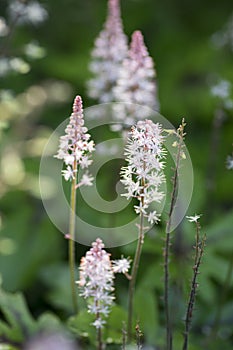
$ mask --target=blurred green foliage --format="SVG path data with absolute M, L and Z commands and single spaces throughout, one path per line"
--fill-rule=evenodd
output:
M 40 158 L 48 138 L 54 129 L 69 116 L 73 97 L 79 93 L 83 98 L 85 108 L 94 104 L 87 96 L 86 82 L 89 77 L 88 66 L 93 41 L 102 27 L 106 12 L 106 1 L 44 0 L 43 4 L 50 15 L 41 26 L 26 25 L 16 27 L 11 36 L 7 54 L 23 57 L 30 66 L 30 71 L 23 74 L 13 72 L 0 78 L 0 273 L 3 290 L 10 292 L 23 291 L 33 316 L 28 313 L 22 294 L 10 294 L 0 291 L 0 307 L 5 318 L 0 324 L 0 338 L 21 343 L 25 340 L 22 330 L 25 326 L 28 330 L 27 337 L 40 330 L 40 325 L 60 323 L 57 317 L 49 314 L 52 310 L 64 321 L 71 312 L 69 282 L 69 274 L 67 266 L 67 242 L 50 221 L 41 203 L 38 181 Z M 210 87 L 221 79 L 229 80 L 233 85 L 233 53 L 228 46 L 218 48 L 213 45 L 212 36 L 223 28 L 233 10 L 231 1 L 185 1 L 123 0 L 122 13 L 125 31 L 129 37 L 136 28 L 142 30 L 148 49 L 156 64 L 162 114 L 176 126 L 184 115 L 187 122 L 186 144 L 191 156 L 195 177 L 193 198 L 187 214 L 202 213 L 203 233 L 207 233 L 207 246 L 199 279 L 198 299 L 194 315 L 190 349 L 232 349 L 233 335 L 233 281 L 232 274 L 233 230 L 233 208 L 232 171 L 225 169 L 226 156 L 232 152 L 233 132 L 233 110 L 224 110 L 224 118 L 218 127 L 214 126 L 216 111 L 222 108 L 220 102 L 210 94 Z M 145 343 L 162 346 L 164 337 L 164 318 L 161 297 L 163 293 L 162 275 L 164 270 L 161 265 L 164 230 L 164 224 L 152 229 L 145 240 L 137 287 L 135 309 L 139 317 Z M 192 271 L 192 248 L 195 232 L 193 225 L 184 221 L 174 233 L 171 269 L 173 290 L 171 294 L 174 326 L 178 329 L 175 334 L 175 349 L 181 348 L 183 326 L 182 321 L 189 288 L 189 281 Z M 117 300 L 125 309 L 127 301 L 127 280 L 117 276 Z M 39 59 L 26 58 L 23 48 L 32 41 L 37 41 L 43 53 Z M 107 199 L 110 192 L 109 170 L 107 166 L 99 181 L 100 191 Z M 109 250 L 114 257 L 134 255 L 135 242 L 126 246 Z M 218 312 L 219 302 L 223 308 L 216 338 L 211 335 L 211 328 Z M 0 16 L 7 18 L 7 0 L 0 0 Z M 116 308 L 110 322 L 115 325 L 123 311 Z M 87 248 L 78 244 L 78 261 Z M 110 330 L 109 337 L 119 342 L 119 332 L 113 335 Z M 92 213 L 92 221 L 99 221 L 98 213 Z M 0 40 L 0 48 L 5 48 L 4 36 Z M 22 314 L 21 323 L 15 317 L 16 313 Z M 74 318 L 68 322 L 71 329 L 75 323 Z M 84 329 L 75 327 L 79 335 Z M 104 185 L 107 181 L 108 187 L 104 194 Z M 86 305 L 81 301 L 83 311 Z

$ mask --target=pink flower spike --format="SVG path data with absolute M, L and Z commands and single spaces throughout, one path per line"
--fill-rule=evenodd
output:
M 113 284 L 114 274 L 111 263 L 110 256 L 104 249 L 104 245 L 101 239 L 97 238 L 95 242 L 92 243 L 92 247 L 81 260 L 80 267 L 80 278 L 78 282 L 77 282 L 80 288 L 81 293 L 80 295 L 87 299 L 88 307 L 88 312 L 95 315 L 95 321 L 93 324 L 97 329 L 102 328 L 105 322 L 104 318 L 107 316 L 110 311 L 110 308 L 113 302 L 114 297 L 112 293 L 114 289 Z
M 108 12 L 106 21 L 103 29 L 95 41 L 94 48 L 92 52 L 92 60 L 90 66 L 90 70 L 93 74 L 93 78 L 88 83 L 88 90 L 89 96 L 95 99 L 102 103 L 113 102 L 114 98 L 113 90 L 119 77 L 119 71 L 122 64 L 123 60 L 127 55 L 128 47 L 127 42 L 127 38 L 123 31 L 123 27 L 121 17 L 120 5 L 119 0 L 108 0 Z
M 91 139 L 89 142 L 90 136 L 87 132 L 88 131 L 84 124 L 83 108 L 82 99 L 78 94 L 74 100 L 72 112 L 69 122 L 65 130 L 65 135 L 61 136 L 59 146 L 58 153 L 53 157 L 60 159 L 65 163 L 66 167 L 62 172 L 63 177 L 67 181 L 71 181 L 75 179 L 77 172 L 77 167 L 79 164 L 81 168 L 87 168 L 92 162 L 89 158 L 90 154 L 94 149 L 94 143 Z M 84 186 L 88 182 L 85 183 L 83 182 Z M 87 185 L 90 185 L 90 180 Z
M 149 117 L 150 109 L 157 111 L 159 111 L 159 102 L 157 96 L 157 88 L 155 79 L 156 75 L 154 67 L 153 59 L 149 56 L 148 51 L 145 45 L 142 33 L 139 31 L 135 31 L 132 36 L 132 40 L 130 46 L 127 57 L 124 60 L 119 73 L 119 78 L 116 86 L 114 89 L 115 101 L 128 103 L 128 105 L 119 104 L 116 108 L 115 113 L 115 118 L 125 124 L 130 125 L 134 124 L 137 120 L 141 120 Z M 147 108 L 140 108 L 140 106 L 149 107 Z

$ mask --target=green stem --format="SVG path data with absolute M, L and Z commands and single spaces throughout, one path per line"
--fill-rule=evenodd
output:
M 183 118 L 182 122 L 177 131 L 177 134 L 179 138 L 178 148 L 176 157 L 176 161 L 174 174 L 173 179 L 173 184 L 171 196 L 171 200 L 166 228 L 165 246 L 164 251 L 164 303 L 166 323 L 166 350 L 172 350 L 173 346 L 172 327 L 170 316 L 169 299 L 169 260 L 171 241 L 171 234 L 170 236 L 171 228 L 173 211 L 174 211 L 178 185 L 178 172 L 180 165 L 181 156 L 184 137 L 185 135 L 184 130 L 185 122 Z
M 132 338 L 132 331 L 133 311 L 133 303 L 134 295 L 136 280 L 142 249 L 144 238 L 143 224 L 144 218 L 144 216 L 141 212 L 140 215 L 139 236 L 138 238 L 137 247 L 134 259 L 132 270 L 131 279 L 129 285 L 129 292 L 128 313 L 128 342 L 130 342 Z
M 193 267 L 193 275 L 191 285 L 191 289 L 189 297 L 185 320 L 185 326 L 184 337 L 183 350 L 188 350 L 188 341 L 192 318 L 195 301 L 198 285 L 197 280 L 200 268 L 200 266 L 204 252 L 206 237 L 204 236 L 200 241 L 199 234 L 200 228 L 199 223 L 197 223 L 197 227 L 196 244 L 195 250 L 196 250 L 194 262 L 195 264 Z
M 75 314 L 76 313 L 78 312 L 77 297 L 76 293 L 75 274 L 75 231 L 76 209 L 76 195 L 77 169 L 77 164 L 75 160 L 73 169 L 75 170 L 74 173 L 74 178 L 72 181 L 71 189 L 70 206 L 70 210 L 69 231 L 69 260 L 70 276 L 71 288 L 72 300 Z

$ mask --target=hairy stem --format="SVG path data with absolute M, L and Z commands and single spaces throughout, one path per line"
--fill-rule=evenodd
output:
M 74 177 L 72 181 L 71 189 L 70 206 L 70 211 L 69 232 L 69 261 L 70 275 L 71 289 L 72 299 L 74 311 L 76 313 L 78 312 L 77 297 L 76 293 L 75 276 L 75 231 L 76 209 L 76 189 L 77 175 L 77 171 L 74 172 Z M 77 170 L 77 163 L 75 159 L 74 164 L 74 169 Z
M 126 346 L 127 334 L 126 327 L 125 323 L 123 323 L 122 332 L 122 350 L 126 350 Z
M 99 350 L 103 350 L 102 334 L 102 329 L 100 328 L 98 328 L 97 333 L 97 349 Z
M 200 232 L 200 226 L 198 222 L 196 224 L 197 230 L 196 239 L 195 254 L 193 270 L 193 275 L 191 283 L 191 288 L 187 307 L 185 319 L 185 328 L 184 335 L 183 350 L 187 350 L 188 348 L 188 341 L 192 318 L 195 301 L 196 294 L 198 286 L 197 279 L 199 272 L 201 261 L 203 256 L 206 238 L 205 236 L 200 240 L 199 236 Z
M 177 131 L 177 134 L 179 138 L 178 148 L 177 150 L 175 167 L 172 182 L 173 184 L 172 189 L 170 206 L 169 210 L 168 219 L 166 227 L 165 247 L 164 250 L 164 301 L 166 324 L 166 350 L 172 350 L 173 346 L 172 333 L 172 327 L 170 315 L 169 300 L 169 260 L 171 241 L 171 235 L 170 235 L 172 220 L 172 216 L 174 209 L 175 205 L 178 186 L 178 172 L 180 165 L 182 150 L 183 142 L 185 134 L 184 131 L 185 123 L 183 119 L 181 124 Z
M 133 302 L 135 287 L 136 280 L 142 249 L 143 244 L 144 240 L 144 228 L 143 224 L 144 220 L 144 216 L 141 212 L 140 215 L 139 234 L 138 238 L 137 247 L 134 259 L 132 270 L 131 278 L 129 284 L 128 315 L 128 342 L 130 342 L 132 338 L 132 331 L 133 311 Z

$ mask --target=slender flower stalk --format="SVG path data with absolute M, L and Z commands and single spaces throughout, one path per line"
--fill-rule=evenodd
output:
M 77 179 L 78 167 L 82 169 L 87 168 L 93 162 L 89 159 L 89 155 L 94 149 L 94 142 L 89 140 L 91 136 L 87 133 L 87 129 L 84 125 L 83 114 L 82 100 L 80 96 L 76 96 L 73 106 L 73 112 L 70 117 L 69 123 L 65 130 L 65 135 L 60 137 L 60 142 L 58 152 L 55 157 L 63 160 L 66 166 L 66 170 L 62 170 L 62 174 L 66 181 L 71 181 L 70 207 L 69 230 L 69 234 L 65 237 L 69 238 L 69 260 L 71 283 L 72 298 L 75 314 L 78 310 L 75 283 L 75 246 L 74 242 L 75 240 L 76 196 L 76 189 L 82 185 L 91 186 L 93 178 L 86 172 L 82 177 L 79 183 L 77 183 Z
M 163 157 L 166 155 L 162 145 L 164 138 L 162 135 L 162 129 L 159 123 L 155 124 L 150 120 L 143 121 L 139 121 L 135 127 L 132 127 L 129 137 L 125 152 L 128 165 L 122 168 L 122 177 L 121 181 L 124 185 L 127 191 L 124 195 L 127 199 L 136 198 L 139 204 L 134 206 L 135 212 L 139 214 L 138 239 L 136 251 L 134 259 L 129 287 L 128 314 L 128 339 L 130 342 L 132 335 L 133 309 L 133 302 L 136 279 L 144 240 L 144 231 L 145 233 L 144 219 L 147 218 L 148 222 L 152 224 L 159 222 L 159 214 L 150 208 L 150 204 L 154 202 L 160 203 L 164 195 L 162 192 L 160 187 L 165 180 L 162 171 L 164 167 Z
M 166 324 L 166 350 L 172 350 L 173 345 L 172 344 L 172 328 L 170 315 L 169 304 L 169 260 L 171 241 L 170 230 L 171 232 L 172 217 L 175 205 L 176 196 L 178 187 L 178 177 L 181 159 L 185 157 L 183 150 L 185 134 L 184 129 L 186 124 L 183 118 L 182 122 L 177 131 L 178 141 L 177 143 L 173 144 L 177 148 L 175 168 L 174 171 L 174 175 L 172 179 L 172 185 L 173 183 L 172 189 L 170 206 L 169 210 L 168 219 L 166 227 L 166 232 L 164 252 L 164 301 Z
M 125 102 L 129 104 L 122 104 L 116 105 L 116 112 L 114 115 L 117 120 L 123 123 L 132 125 L 139 120 L 145 119 L 148 115 L 147 114 L 151 112 L 144 108 L 139 108 L 139 105 L 146 106 L 159 112 L 159 104 L 157 96 L 157 88 L 155 79 L 156 73 L 153 60 L 149 55 L 148 51 L 145 45 L 143 36 L 140 31 L 136 31 L 132 34 L 132 38 L 129 51 L 127 56 L 124 60 L 120 70 L 119 77 L 114 92 L 115 98 L 117 102 Z M 120 129 L 120 124 L 118 126 Z
M 123 31 L 123 27 L 121 17 L 119 0 L 108 0 L 108 12 L 106 21 L 102 30 L 96 40 L 94 48 L 92 52 L 92 61 L 90 65 L 90 69 L 93 74 L 93 78 L 88 83 L 88 92 L 90 97 L 97 99 L 99 103 L 113 102 L 114 100 L 113 89 L 119 76 L 119 70 L 122 64 L 123 59 L 126 57 L 128 48 L 127 42 L 127 38 Z
M 196 216 L 187 217 L 190 222 L 195 222 L 196 226 L 196 243 L 194 247 L 195 251 L 194 260 L 193 271 L 193 275 L 191 283 L 191 288 L 188 302 L 187 307 L 185 319 L 185 328 L 184 335 L 183 350 L 187 350 L 188 348 L 188 340 L 191 324 L 194 307 L 195 301 L 198 285 L 197 281 L 198 275 L 200 272 L 200 267 L 202 260 L 202 259 L 204 252 L 205 244 L 206 240 L 206 236 L 200 237 L 200 231 L 201 227 L 199 221 L 200 215 L 194 215 Z
M 128 260 L 123 258 L 122 260 L 113 261 L 113 266 L 109 255 L 104 249 L 104 245 L 101 239 L 97 238 L 95 242 L 92 243 L 92 247 L 81 260 L 80 269 L 80 278 L 78 282 L 81 291 L 80 295 L 87 299 L 88 305 L 88 312 L 95 316 L 95 320 L 92 324 L 97 329 L 97 349 L 102 350 L 103 348 L 102 330 L 113 303 L 114 297 L 113 293 L 114 289 L 113 283 L 114 279 L 114 273 L 121 272 L 125 273 L 128 272 L 129 266 Z

